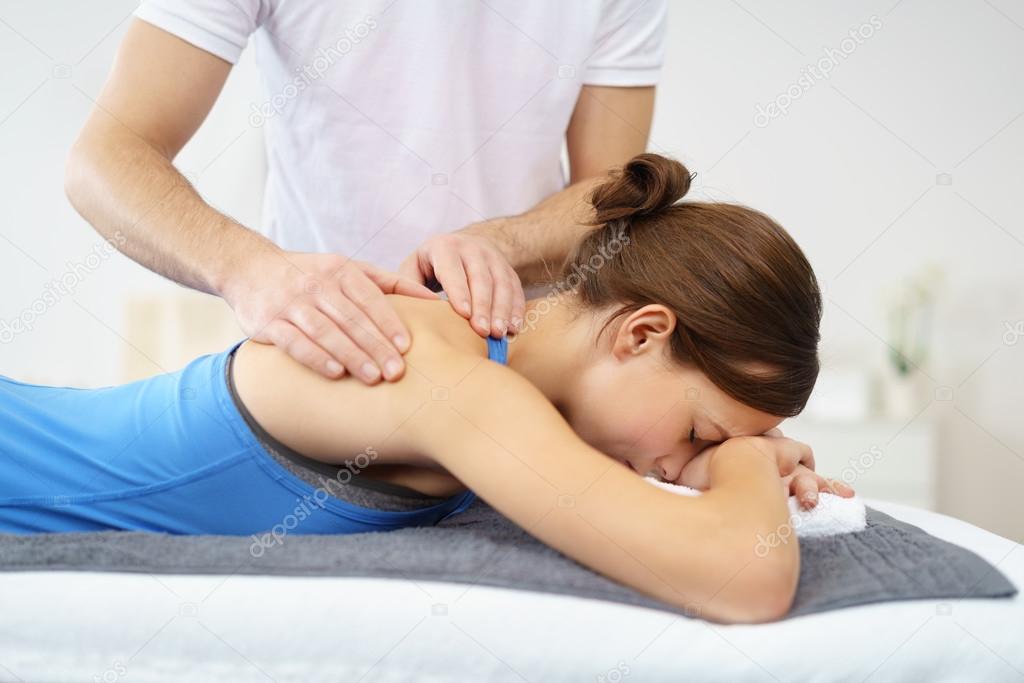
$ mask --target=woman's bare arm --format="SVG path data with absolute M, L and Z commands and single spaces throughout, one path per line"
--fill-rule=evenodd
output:
M 679 496 L 655 488 L 582 441 L 536 387 L 508 368 L 487 361 L 475 364 L 444 397 L 424 404 L 403 427 L 432 457 L 494 507 L 542 541 L 595 570 L 654 597 L 712 620 L 754 622 L 776 619 L 787 612 L 794 596 L 799 572 L 799 554 L 796 542 L 775 547 L 767 556 L 756 556 L 757 542 L 788 523 L 788 513 L 775 462 L 742 438 L 721 444 L 708 468 L 713 490 L 697 498 Z
M 712 490 L 696 498 L 675 495 L 656 488 L 582 441 L 538 389 L 512 370 L 486 359 L 457 351 L 424 328 L 408 355 L 409 371 L 400 382 L 367 387 L 351 380 L 329 381 L 299 365 L 274 347 L 249 343 L 239 349 L 235 377 L 241 396 L 262 426 L 281 441 L 313 458 L 338 462 L 369 445 L 381 454 L 377 463 L 436 462 L 521 527 L 549 545 L 601 573 L 652 596 L 712 620 L 753 622 L 775 619 L 789 610 L 800 569 L 797 542 L 777 546 L 764 558 L 754 553 L 760 541 L 788 523 L 788 512 L 775 462 L 741 438 L 721 443 L 708 467 Z

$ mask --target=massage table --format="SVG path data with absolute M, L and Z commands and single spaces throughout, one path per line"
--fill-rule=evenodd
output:
M 225 572 L 223 566 L 184 573 L 125 571 L 21 570 L 7 566 L 0 574 L 0 681 L 160 681 L 176 679 L 230 681 L 463 681 L 847 681 L 1024 681 L 1024 599 L 1015 591 L 1003 597 L 896 600 L 835 608 L 759 625 L 723 625 L 649 606 L 548 591 L 502 587 L 487 579 L 448 581 L 422 579 L 413 568 L 394 576 L 267 575 Z M 1024 585 L 1024 549 L 1018 544 L 953 517 L 880 500 L 864 499 L 866 506 L 975 553 L 1016 586 Z M 119 560 L 99 556 L 93 560 L 116 567 Z

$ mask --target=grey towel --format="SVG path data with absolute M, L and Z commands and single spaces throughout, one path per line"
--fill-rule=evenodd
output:
M 478 499 L 468 510 L 436 526 L 385 532 L 329 536 L 285 536 L 278 542 L 259 544 L 249 537 L 185 536 L 132 532 L 68 533 L 24 536 L 0 535 L 0 571 L 75 570 L 163 573 L 296 575 L 301 576 L 368 576 L 450 581 L 574 595 L 686 613 L 652 599 L 589 570 L 538 541 Z M 797 596 L 789 617 L 874 602 L 925 598 L 942 599 L 1009 597 L 1018 590 L 999 570 L 973 552 L 934 537 L 920 529 L 868 507 L 867 528 L 861 532 L 801 540 L 802 569 Z

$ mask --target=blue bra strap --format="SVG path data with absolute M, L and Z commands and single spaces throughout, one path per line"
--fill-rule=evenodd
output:
M 507 363 L 508 340 L 507 336 L 497 339 L 491 336 L 487 336 L 488 350 L 488 355 L 489 359 L 504 365 Z

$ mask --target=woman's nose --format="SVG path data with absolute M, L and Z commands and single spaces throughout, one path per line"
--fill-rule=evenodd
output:
M 689 455 L 680 451 L 660 456 L 654 463 L 654 468 L 659 472 L 662 479 L 666 481 L 673 481 L 677 479 Z

